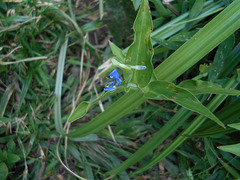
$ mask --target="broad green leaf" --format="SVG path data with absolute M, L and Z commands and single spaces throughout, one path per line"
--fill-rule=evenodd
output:
M 85 101 L 80 103 L 70 117 L 68 121 L 69 123 L 73 122 L 82 117 L 88 112 L 89 108 L 95 104 L 100 100 L 106 97 L 120 92 L 124 90 L 124 87 L 123 86 L 119 86 L 116 90 L 112 91 L 105 91 L 97 98 L 91 101 Z
M 151 15 L 147 0 L 143 0 L 140 8 L 137 15 L 133 28 L 135 33 L 134 36 L 134 41 L 130 46 L 127 53 L 126 57 L 125 62 L 126 65 L 135 66 L 146 66 L 146 70 L 133 70 L 133 75 L 131 80 L 130 83 L 133 83 L 137 84 L 140 88 L 144 87 L 148 84 L 152 77 L 153 70 L 152 59 L 153 53 L 153 49 L 150 36 L 152 31 L 152 22 Z M 128 79 L 128 76 L 123 78 Z
M 232 153 L 238 156 L 240 156 L 240 143 L 236 144 L 223 146 L 219 146 L 218 148 L 224 151 Z
M 199 80 L 184 80 L 186 81 L 182 81 L 178 86 L 188 90 L 189 91 L 193 94 L 217 94 L 234 95 L 240 95 L 240 91 L 239 90 L 229 89 L 222 88 L 222 87 L 216 84 L 210 82 Z
M 224 124 L 207 108 L 203 105 L 201 103 L 195 96 L 185 89 L 180 87 L 178 87 L 172 83 L 170 83 L 166 81 L 153 81 L 148 85 L 146 93 L 144 95 L 146 98 L 163 100 L 163 99 L 172 101 L 189 110 L 197 112 L 213 120 L 221 126 L 224 127 Z
M 88 110 L 94 103 L 92 101 L 88 102 L 89 101 L 83 101 L 85 102 L 81 102 L 77 107 L 73 113 L 70 117 L 68 121 L 70 123 L 71 123 L 78 119 L 82 117 L 86 114 Z
M 240 130 L 240 123 L 236 123 L 232 124 L 228 124 L 228 126 L 235 129 Z
M 1 180 L 5 180 L 7 178 L 8 174 L 8 169 L 5 163 L 1 162 L 3 163 L 0 163 L 0 176 Z

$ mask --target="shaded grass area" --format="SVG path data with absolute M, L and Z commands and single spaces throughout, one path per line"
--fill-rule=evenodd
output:
M 118 94 L 104 99 L 97 105 L 91 108 L 83 118 L 71 124 L 67 123 L 68 116 L 80 102 L 94 99 L 101 93 L 106 82 L 104 78 L 95 79 L 98 67 L 104 63 L 112 55 L 106 41 L 112 40 L 124 49 L 132 39 L 132 33 L 130 29 L 136 12 L 128 1 L 119 2 L 120 15 L 115 13 L 116 24 L 110 20 L 114 12 L 112 8 L 117 6 L 115 2 L 105 1 L 104 11 L 109 13 L 100 21 L 101 13 L 98 2 L 94 1 L 72 1 L 63 2 L 59 1 L 47 2 L 28 1 L 0 3 L 0 94 L 0 168 L 3 172 L 1 177 L 28 179 L 67 178 L 72 179 L 83 177 L 87 179 L 100 179 L 105 178 L 104 173 L 111 170 L 125 160 L 151 138 L 175 113 L 179 111 L 179 107 L 167 101 L 148 101 L 136 109 L 129 115 L 122 118 L 111 126 L 114 136 L 107 128 L 95 134 L 80 138 L 59 138 L 57 131 L 69 131 L 70 127 L 77 127 L 89 121 L 102 112 L 101 103 L 106 109 L 123 94 Z M 194 177 L 200 179 L 216 179 L 227 176 L 231 177 L 231 168 L 239 170 L 239 158 L 225 152 L 214 149 L 213 144 L 226 144 L 226 142 L 238 142 L 235 137 L 239 133 L 227 135 L 218 134 L 213 137 L 206 135 L 201 131 L 215 125 L 211 124 L 204 128 L 200 129 L 196 136 L 200 135 L 206 138 L 191 138 L 174 153 L 144 173 L 131 177 L 127 175 L 146 163 L 164 149 L 178 133 L 189 124 L 196 114 L 194 114 L 182 125 L 181 129 L 177 130 L 159 147 L 140 162 L 127 171 L 113 178 L 119 179 L 180 178 Z M 153 62 L 156 66 L 185 42 L 200 28 L 213 18 L 210 13 L 209 18 L 186 23 L 186 27 L 179 32 L 172 33 L 167 40 L 157 37 L 153 38 L 155 45 L 155 54 Z M 155 1 L 150 2 L 155 30 L 176 17 L 174 13 Z M 173 5 L 174 9 L 182 14 L 187 13 L 193 9 L 194 1 L 176 1 Z M 239 43 L 239 34 L 236 32 L 236 37 L 228 42 L 229 48 L 224 59 L 229 56 L 237 58 L 237 50 L 231 50 Z M 205 70 L 199 72 L 197 64 L 176 81 L 181 81 L 199 75 L 204 77 Z M 215 51 L 202 60 L 206 63 L 211 63 L 215 56 Z M 230 106 L 237 98 L 232 97 L 226 100 L 225 104 Z M 230 71 L 230 75 L 237 66 L 236 64 Z M 196 18 L 196 14 L 192 13 L 191 18 Z M 228 166 L 224 166 L 222 161 L 226 161 Z M 136 8 L 138 3 L 134 0 Z

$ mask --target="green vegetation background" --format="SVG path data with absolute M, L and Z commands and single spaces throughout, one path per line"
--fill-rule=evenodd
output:
M 102 71 L 110 67 L 107 61 L 113 55 L 107 41 L 111 41 L 123 49 L 127 48 L 133 42 L 133 31 L 132 27 L 141 1 L 137 0 L 73 1 L 62 1 L 6 0 L 0 2 L 0 148 L 0 178 L 5 179 L 75 179 L 79 178 L 94 179 L 103 179 L 107 177 L 105 173 L 118 166 L 140 148 L 177 113 L 182 111 L 179 106 L 167 101 L 148 100 L 128 114 L 106 128 L 88 136 L 72 138 L 60 137 L 56 130 L 61 130 L 61 127 L 56 127 L 56 118 L 60 118 L 64 125 L 63 131 L 68 131 L 72 128 L 78 127 L 88 122 L 110 106 L 125 93 L 119 93 L 103 99 L 96 105 L 90 108 L 84 117 L 73 123 L 66 123 L 69 116 L 80 102 L 96 99 L 103 90 L 108 81 L 105 77 L 112 68 Z M 146 171 L 135 174 L 130 174 L 144 166 L 164 149 L 185 129 L 189 126 L 197 114 L 192 112 L 183 123 L 158 147 L 139 162 L 112 178 L 117 179 L 162 179 L 166 178 L 175 179 L 232 179 L 239 178 L 240 164 L 239 151 L 231 153 L 217 149 L 221 145 L 229 145 L 239 143 L 239 132 L 235 126 L 224 129 L 209 120 L 198 128 L 195 134 L 185 134 L 187 140 L 178 147 L 175 151 Z M 153 34 L 154 56 L 152 62 L 155 68 L 160 64 L 232 2 L 227 0 L 219 1 L 212 1 L 176 0 L 165 6 L 159 1 L 151 0 L 149 5 L 151 10 L 153 22 Z M 173 82 L 178 84 L 184 80 L 193 78 L 211 81 L 223 86 L 229 79 L 236 76 L 236 71 L 239 67 L 239 32 L 238 30 Z M 217 109 L 215 114 L 226 124 L 239 123 L 240 111 L 239 96 L 232 96 L 225 99 Z M 214 96 L 209 94 L 197 96 L 205 106 Z M 238 89 L 238 83 L 234 86 Z

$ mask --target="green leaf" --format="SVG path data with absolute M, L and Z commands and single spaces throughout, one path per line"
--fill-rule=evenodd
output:
M 232 34 L 240 27 L 240 0 L 234 0 L 233 3 L 220 13 L 197 33 L 188 41 L 183 45 L 179 48 L 158 66 L 155 70 L 156 77 L 160 80 L 166 80 L 171 82 L 195 64 L 200 60 L 208 53 Z
M 1 180 L 5 180 L 7 178 L 8 174 L 8 169 L 5 163 L 0 163 L 0 176 Z
M 239 90 L 229 89 L 222 88 L 222 87 L 216 84 L 210 82 L 199 80 L 184 80 L 186 81 L 182 81 L 178 86 L 188 90 L 189 91 L 193 94 L 217 94 L 234 95 L 240 95 L 240 91 Z
M 62 88 L 62 84 L 64 71 L 64 67 L 66 55 L 68 42 L 68 40 L 67 38 L 63 44 L 62 44 L 59 55 L 58 62 L 57 72 L 55 88 L 56 101 L 54 107 L 54 116 L 56 131 L 57 129 L 58 133 L 62 134 L 64 133 L 63 124 L 62 126 L 61 109 L 61 102 Z
M 88 110 L 93 104 L 92 102 L 84 101 L 85 102 L 81 102 L 77 107 L 73 113 L 70 117 L 68 122 L 71 123 L 78 119 L 82 117 L 86 114 Z
M 206 0 L 199 0 L 195 1 L 195 2 L 190 12 L 189 19 L 193 19 L 198 16 L 201 12 L 204 6 L 204 4 Z M 190 29 L 191 27 L 194 23 L 195 22 L 190 22 L 186 24 L 186 29 Z
M 193 134 L 206 120 L 207 118 L 202 115 L 198 115 L 190 124 L 187 128 L 185 128 L 183 132 L 176 137 L 171 143 L 169 146 L 168 146 L 163 150 L 155 157 L 142 167 L 133 173 L 134 174 L 136 174 L 144 171 L 148 169 L 166 157 L 179 147 L 184 141 L 188 139 L 189 135 Z M 211 111 L 215 111 L 222 103 L 226 98 L 228 96 L 224 95 L 216 95 L 207 105 L 207 106 Z M 239 83 L 235 81 L 235 78 L 232 78 L 228 80 L 225 85 L 226 88 L 235 88 L 238 84 Z M 120 172 L 126 169 L 121 169 L 121 171 L 117 171 L 117 170 L 113 173 L 117 173 Z M 172 124 L 172 119 L 165 125 L 167 125 L 171 122 Z M 143 148 L 140 148 L 137 152 L 141 150 Z M 158 131 L 161 132 L 161 129 Z M 148 140 L 151 141 L 152 139 Z M 181 121 L 181 119 L 178 120 Z M 161 138 L 161 136 L 158 137 Z
M 234 154 L 238 156 L 240 156 L 240 143 L 236 144 L 223 146 L 219 146 L 218 148 L 224 151 L 226 151 Z
M 230 54 L 224 64 L 223 69 L 223 70 L 219 76 L 219 78 L 224 78 L 235 69 L 238 64 L 239 64 L 240 60 L 239 55 L 240 57 L 240 44 L 239 42 Z
M 133 70 L 133 75 L 131 80 L 130 83 L 134 83 L 136 84 L 141 88 L 146 86 L 152 78 L 153 68 L 152 62 L 153 50 L 152 44 L 150 36 L 152 31 L 152 22 L 151 15 L 147 0 L 143 0 L 140 8 L 137 15 L 133 28 L 135 33 L 134 36 L 134 41 L 129 48 L 126 56 L 125 63 L 126 65 L 135 66 L 137 65 L 142 66 L 146 66 L 146 70 Z M 128 76 L 123 78 L 128 79 Z
M 19 112 L 25 98 L 29 89 L 31 81 L 33 76 L 33 72 L 32 68 L 29 68 L 27 72 L 26 77 L 25 77 L 22 89 L 20 96 L 20 99 L 17 107 L 16 114 L 18 114 L 18 112 Z
M 185 89 L 180 87 L 178 87 L 172 83 L 170 83 L 166 81 L 153 81 L 148 85 L 146 93 L 144 95 L 146 98 L 163 100 L 163 99 L 172 101 L 189 110 L 197 112 L 213 120 L 221 126 L 224 127 L 224 124 L 207 108 L 203 105 L 201 103 L 195 96 Z
M 80 142 L 91 141 L 98 141 L 99 139 L 97 135 L 95 134 L 91 134 L 89 135 L 84 137 L 80 137 L 70 138 L 69 139 L 76 142 Z
M 235 129 L 240 130 L 240 123 L 236 123 L 232 124 L 229 124 L 228 126 Z
M 190 13 L 189 18 L 193 18 L 197 17 L 200 13 L 202 9 L 204 6 L 205 0 L 199 0 L 195 1 L 195 2 L 192 8 Z
M 162 127 L 158 132 L 153 135 L 151 139 L 144 144 L 140 149 L 133 154 L 125 161 L 119 166 L 106 173 L 106 175 L 116 174 L 120 172 L 121 172 L 137 162 L 138 162 L 143 158 L 153 151 L 156 148 L 166 139 L 181 126 L 184 122 L 184 121 L 190 117 L 192 113 L 189 111 L 183 108 L 181 108 L 171 119 L 171 120 Z
M 113 122 L 117 120 L 124 115 L 125 115 L 133 110 L 136 106 L 136 104 L 138 105 L 142 102 L 142 98 L 135 99 L 131 97 L 135 95 L 136 95 L 141 97 L 144 94 L 140 91 L 130 90 L 130 91 L 115 102 L 111 105 L 111 108 L 107 108 L 104 112 L 106 112 L 100 114 L 92 120 L 86 124 L 83 125 L 72 131 L 67 135 L 70 137 L 82 137 L 93 133 L 90 132 L 95 132 L 101 129 L 102 129 Z M 127 107 L 127 108 L 123 105 L 125 104 L 129 105 Z M 118 112 L 115 111 L 116 107 L 118 110 Z
M 80 103 L 70 117 L 68 121 L 69 123 L 73 122 L 82 117 L 88 112 L 89 108 L 95 104 L 100 100 L 106 97 L 120 92 L 124 90 L 124 88 L 125 87 L 121 86 L 116 89 L 117 90 L 111 91 L 105 91 L 97 98 L 91 101 L 85 101 Z
M 134 9 L 137 10 L 141 4 L 141 0 L 131 0 L 134 6 Z
M 20 160 L 20 157 L 17 155 L 12 153 L 8 153 L 7 156 L 7 164 L 14 164 Z
M 179 43 L 168 40 L 158 39 L 152 38 L 156 43 L 169 49 L 176 50 L 182 45 L 180 44 Z
M 209 163 L 212 167 L 216 165 L 217 161 L 216 157 L 215 153 L 216 154 L 212 141 L 208 138 L 204 138 L 204 145 L 207 158 Z
M 122 52 L 122 50 L 113 43 L 109 41 L 109 44 L 113 54 L 117 57 L 114 58 L 117 58 L 115 59 L 119 61 L 117 62 L 124 63 L 124 60 L 125 58 Z
M 232 50 L 235 41 L 235 37 L 234 34 L 232 35 L 220 44 L 215 55 L 213 63 L 213 67 L 209 73 L 208 79 L 212 82 L 214 82 L 218 77 L 220 73 L 223 69 L 224 63 L 227 57 Z

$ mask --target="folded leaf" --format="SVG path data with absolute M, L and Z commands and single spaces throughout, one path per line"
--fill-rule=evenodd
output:
M 188 90 L 189 91 L 193 94 L 216 94 L 233 95 L 240 95 L 240 91 L 239 90 L 231 89 L 227 89 L 223 88 L 220 86 L 216 84 L 210 82 L 199 80 L 184 80 L 186 81 L 182 81 L 178 86 Z
M 131 80 L 130 83 L 134 83 L 138 85 L 141 88 L 146 86 L 152 78 L 153 68 L 152 62 L 153 50 L 152 44 L 150 36 L 152 31 L 152 22 L 151 15 L 147 0 L 143 0 L 140 8 L 137 15 L 133 28 L 135 33 L 134 36 L 134 41 L 130 46 L 127 53 L 126 57 L 125 62 L 126 65 L 135 66 L 146 66 L 146 70 L 133 70 L 133 75 Z M 128 79 L 128 76 L 123 78 Z
M 163 99 L 172 101 L 185 108 L 199 113 L 213 120 L 221 126 L 224 127 L 224 125 L 208 108 L 201 104 L 201 102 L 191 93 L 187 90 L 183 88 L 177 86 L 172 83 L 163 80 L 161 81 L 155 81 L 151 82 L 148 86 L 145 94 L 144 95 L 146 98 L 163 100 Z

